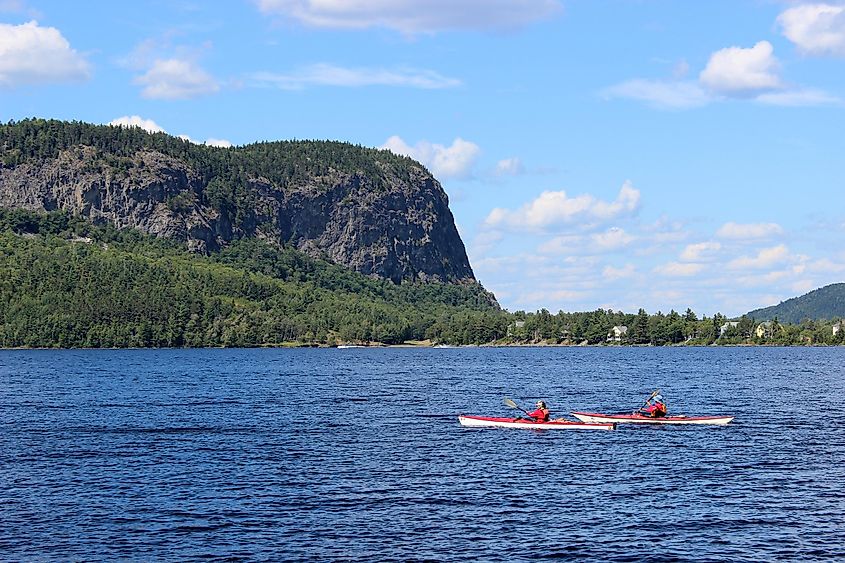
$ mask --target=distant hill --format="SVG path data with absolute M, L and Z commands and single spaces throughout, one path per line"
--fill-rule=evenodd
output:
M 799 323 L 804 319 L 821 320 L 837 318 L 845 318 L 845 283 L 836 283 L 814 290 L 802 296 L 786 300 L 777 305 L 751 311 L 747 315 L 757 320 L 767 320 L 777 318 L 780 322 Z

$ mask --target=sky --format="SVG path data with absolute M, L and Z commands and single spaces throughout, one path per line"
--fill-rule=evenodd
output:
M 736 316 L 845 279 L 845 4 L 773 0 L 151 0 L 147 2 L 0 0 L 0 122 L 36 117 L 138 126 L 221 147 L 284 139 L 333 139 L 411 155 L 430 169 L 443 186 L 477 278 L 509 310 L 585 311 L 600 308 L 628 312 L 686 311 Z

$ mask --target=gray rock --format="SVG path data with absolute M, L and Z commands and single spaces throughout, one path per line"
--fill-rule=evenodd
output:
M 97 224 L 109 223 L 118 228 L 135 228 L 152 235 L 184 241 L 189 250 L 203 253 L 217 250 L 239 237 L 256 236 L 274 245 L 291 245 L 313 256 L 327 259 L 362 273 L 398 282 L 408 281 L 474 282 L 474 276 L 448 204 L 448 198 L 438 181 L 420 165 L 410 161 L 402 170 L 376 162 L 383 174 L 380 179 L 334 169 L 280 186 L 260 176 L 248 177 L 247 190 L 255 205 L 238 222 L 210 206 L 205 197 L 207 182 L 185 162 L 157 151 L 142 150 L 129 157 L 106 156 L 93 147 L 79 145 L 59 152 L 58 156 L 0 168 L 0 203 L 1 207 L 51 211 L 60 209 L 89 218 Z

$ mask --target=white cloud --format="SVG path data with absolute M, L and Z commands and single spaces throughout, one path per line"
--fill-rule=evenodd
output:
M 814 289 L 818 288 L 817 283 L 812 280 L 799 280 L 790 285 L 790 287 L 793 292 L 797 294 L 804 294 Z
M 828 55 L 845 56 L 845 6 L 820 3 L 800 5 L 786 10 L 778 16 L 777 20 L 783 30 L 783 34 L 799 48 L 802 52 L 813 55 Z
M 704 265 L 695 263 L 689 263 L 671 262 L 666 264 L 655 267 L 653 272 L 670 277 L 688 277 L 693 276 L 699 273 L 704 269 Z
M 439 89 L 456 87 L 462 84 L 460 80 L 444 76 L 432 70 L 409 68 L 388 69 L 380 68 L 347 68 L 329 64 L 321 63 L 308 66 L 290 74 L 263 72 L 251 74 L 251 79 L 257 86 L 266 85 L 285 90 L 299 90 L 311 86 L 359 87 L 378 86 L 410 87 L 424 89 Z
M 129 127 L 138 127 L 151 133 L 166 132 L 164 129 L 152 120 L 143 118 L 137 115 L 133 115 L 131 116 L 126 116 L 120 117 L 109 122 L 107 125 Z
M 481 151 L 478 145 L 460 138 L 456 138 L 450 147 L 425 141 L 421 141 L 414 146 L 410 146 L 398 136 L 391 136 L 380 148 L 389 150 L 397 154 L 411 157 L 429 168 L 433 174 L 439 178 L 469 178 L 472 174 L 472 169 Z
M 765 269 L 784 262 L 789 258 L 789 253 L 786 245 L 779 245 L 774 247 L 763 249 L 755 256 L 742 256 L 730 261 L 726 266 L 731 269 Z
M 192 61 L 180 59 L 157 59 L 146 73 L 135 78 L 134 83 L 143 86 L 142 97 L 153 99 L 189 99 L 213 93 L 219 91 L 219 86 L 213 77 Z
M 211 146 L 219 148 L 229 148 L 233 146 L 233 145 L 230 141 L 223 139 L 210 138 L 205 141 L 198 141 L 193 139 L 187 135 L 183 134 L 178 136 L 180 139 L 196 144 Z
M 225 139 L 208 138 L 204 143 L 209 146 L 220 148 L 230 148 L 233 146 L 231 142 Z
M 772 44 L 767 41 L 760 41 L 750 48 L 732 47 L 722 49 L 712 53 L 705 68 L 698 74 L 698 82 L 682 80 L 689 68 L 684 61 L 673 73 L 674 78 L 670 80 L 633 79 L 604 89 L 600 94 L 608 99 L 617 98 L 633 99 L 661 109 L 689 109 L 728 99 L 745 99 L 767 105 L 787 107 L 809 107 L 831 105 L 845 105 L 845 100 L 821 89 L 787 84 L 780 78 L 780 63 L 774 55 Z M 837 11 L 837 20 L 824 21 L 831 35 L 840 36 L 845 46 L 845 16 Z M 845 13 L 845 6 L 840 8 L 824 5 L 826 9 L 834 8 Z
M 523 174 L 525 169 L 520 159 L 516 157 L 500 160 L 497 164 L 495 170 L 495 175 L 500 176 L 510 175 L 513 176 Z
M 167 133 L 167 131 L 151 119 L 146 119 L 136 114 L 131 116 L 123 116 L 110 121 L 107 125 L 127 127 L 137 127 L 152 133 Z M 230 141 L 223 139 L 210 138 L 203 142 L 196 141 L 187 135 L 181 134 L 177 138 L 196 144 L 202 144 L 222 148 L 228 148 L 233 146 Z
M 778 223 L 767 223 L 741 224 L 732 222 L 728 222 L 717 231 L 716 235 L 723 239 L 746 240 L 769 238 L 783 234 L 783 229 Z
M 13 87 L 23 85 L 87 80 L 90 76 L 90 67 L 87 61 L 73 49 L 58 29 L 51 27 L 40 27 L 35 20 L 19 25 L 0 24 L 0 87 Z
M 637 238 L 627 233 L 622 229 L 617 227 L 613 227 L 604 232 L 591 235 L 591 239 L 598 248 L 604 250 L 617 250 L 628 246 Z
M 699 75 L 700 82 L 714 92 L 728 96 L 750 96 L 783 87 L 778 73 L 779 63 L 773 52 L 773 46 L 767 41 L 760 41 L 751 48 L 731 47 L 714 52 L 711 56 L 705 68 Z
M 551 17 L 562 9 L 558 0 L 319 0 L 255 0 L 259 8 L 265 14 L 285 17 L 309 26 L 326 28 L 361 29 L 376 27 L 391 29 L 410 35 L 462 29 L 480 30 L 517 28 L 533 22 Z
M 825 274 L 845 272 L 845 263 L 835 262 L 825 257 L 813 261 L 806 265 L 806 270 L 811 272 Z M 804 269 L 800 271 L 795 273 L 803 273 Z
M 474 237 L 471 246 L 471 251 L 474 256 L 481 257 L 495 247 L 498 242 L 504 237 L 500 232 L 494 231 L 483 231 Z
M 613 227 L 603 232 L 591 234 L 586 236 L 576 235 L 564 235 L 555 237 L 538 245 L 538 252 L 545 254 L 566 255 L 582 255 L 608 253 L 624 249 L 638 238 L 617 227 Z
M 627 264 L 621 268 L 617 268 L 609 265 L 604 268 L 602 272 L 602 277 L 609 281 L 632 278 L 636 273 L 636 267 L 632 264 Z
M 712 258 L 713 254 L 717 252 L 721 249 L 721 244 L 717 242 L 704 242 L 687 245 L 680 255 L 680 259 L 687 262 L 698 262 Z
M 703 106 L 711 102 L 711 98 L 697 83 L 686 81 L 670 81 L 635 79 L 611 87 L 603 90 L 602 95 L 606 98 L 626 98 L 644 102 L 655 107 L 674 109 L 684 109 Z
M 827 105 L 839 105 L 843 104 L 843 100 L 838 97 L 821 90 L 813 89 L 797 89 L 784 91 L 766 93 L 757 97 L 756 101 L 769 105 L 793 107 L 811 107 Z
M 506 226 L 518 229 L 538 229 L 583 221 L 590 222 L 611 220 L 616 218 L 635 214 L 639 210 L 640 192 L 632 186 L 627 180 L 621 188 L 616 200 L 609 202 L 599 200 L 589 194 L 585 194 L 570 198 L 565 191 L 545 191 L 534 200 L 513 211 L 500 208 L 493 209 L 484 222 L 489 226 Z

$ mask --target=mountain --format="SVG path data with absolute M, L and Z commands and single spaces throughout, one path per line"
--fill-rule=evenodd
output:
M 845 318 L 845 283 L 836 283 L 814 290 L 802 296 L 786 300 L 777 305 L 750 311 L 747 315 L 757 320 L 765 320 L 777 318 L 780 322 L 799 323 L 804 319 L 821 320 L 827 320 L 837 318 Z
M 133 228 L 148 234 L 181 241 L 187 249 L 203 254 L 218 251 L 243 238 L 258 238 L 277 248 L 293 248 L 362 273 L 400 283 L 404 281 L 475 283 L 474 275 L 448 205 L 448 198 L 438 181 L 419 162 L 385 151 L 331 141 L 294 141 L 264 142 L 233 148 L 216 148 L 197 144 L 161 133 L 148 133 L 139 129 L 37 119 L 0 124 L 0 207 L 38 211 L 63 211 L 120 229 Z

